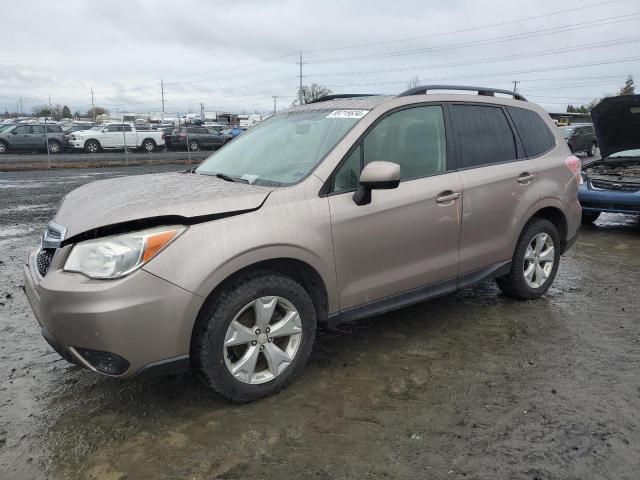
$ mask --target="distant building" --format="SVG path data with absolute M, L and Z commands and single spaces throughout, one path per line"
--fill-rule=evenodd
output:
M 549 114 L 554 121 L 558 126 L 568 125 L 576 123 L 592 123 L 591 113 L 571 113 L 563 112 L 559 113 L 551 112 Z

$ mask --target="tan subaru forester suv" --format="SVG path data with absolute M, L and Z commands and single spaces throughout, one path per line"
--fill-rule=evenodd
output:
M 103 375 L 126 378 L 145 371 L 176 372 L 192 369 L 216 392 L 236 402 L 255 400 L 282 389 L 299 373 L 310 355 L 318 324 L 330 325 L 376 315 L 455 291 L 474 283 L 495 279 L 505 295 L 523 299 L 538 298 L 551 286 L 562 255 L 575 241 L 582 214 L 577 198 L 580 165 L 544 110 L 514 92 L 470 87 L 428 86 L 415 88 L 396 96 L 333 95 L 270 117 L 218 151 L 192 171 L 103 180 L 87 184 L 68 194 L 25 268 L 25 290 L 46 340 L 67 360 Z

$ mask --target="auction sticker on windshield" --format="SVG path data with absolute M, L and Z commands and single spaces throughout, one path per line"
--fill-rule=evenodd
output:
M 325 118 L 340 118 L 359 119 L 365 116 L 370 110 L 334 110 Z

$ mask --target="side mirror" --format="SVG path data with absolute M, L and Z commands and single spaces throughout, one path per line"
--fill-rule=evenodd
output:
M 393 189 L 398 187 L 401 178 L 400 171 L 400 165 L 396 163 L 384 161 L 374 161 L 367 164 L 361 172 L 358 189 L 353 196 L 354 202 L 358 205 L 365 205 L 371 203 L 371 191 L 374 189 Z

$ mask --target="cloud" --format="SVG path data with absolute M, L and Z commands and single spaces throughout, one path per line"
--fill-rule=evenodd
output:
M 397 93 L 404 89 L 408 81 L 416 75 L 426 83 L 472 83 L 507 88 L 517 79 L 522 92 L 549 109 L 563 109 L 566 103 L 580 103 L 608 91 L 615 91 L 626 75 L 640 71 L 640 61 L 559 70 L 562 65 L 634 56 L 640 42 L 613 45 L 540 56 L 526 56 L 532 52 L 636 36 L 640 18 L 570 29 L 564 26 L 633 13 L 633 2 L 629 0 L 483 29 L 473 28 L 585 5 L 577 0 L 559 3 L 549 0 L 515 2 L 458 0 L 444 2 L 370 0 L 340 1 L 252 0 L 232 2 L 206 1 L 112 0 L 108 2 L 88 2 L 34 0 L 29 3 L 27 23 L 24 4 L 11 2 L 3 6 L 3 39 L 20 39 L 6 43 L 0 55 L 0 101 L 12 105 L 21 96 L 26 109 L 51 99 L 84 111 L 90 106 L 90 91 L 93 87 L 96 103 L 111 109 L 157 111 L 161 108 L 160 76 L 164 77 L 166 111 L 197 111 L 202 101 L 208 110 L 270 111 L 273 95 L 281 96 L 280 105 L 288 105 L 294 97 L 298 83 L 298 52 L 304 50 L 303 82 L 329 84 L 336 92 Z M 423 50 L 409 54 L 377 58 L 372 56 L 405 50 Z M 514 39 L 484 44 L 488 39 L 510 35 Z M 535 32 L 559 26 L 556 32 L 542 35 Z M 481 59 L 503 57 L 508 60 L 485 62 Z M 510 74 L 501 72 L 526 72 L 537 68 L 538 72 Z M 397 40 L 421 36 L 411 42 Z M 313 63 L 328 59 L 343 59 L 331 62 Z M 454 48 L 442 48 L 454 44 L 467 44 Z M 529 39 L 517 36 L 529 32 Z M 463 65 L 441 66 L 457 62 Z

